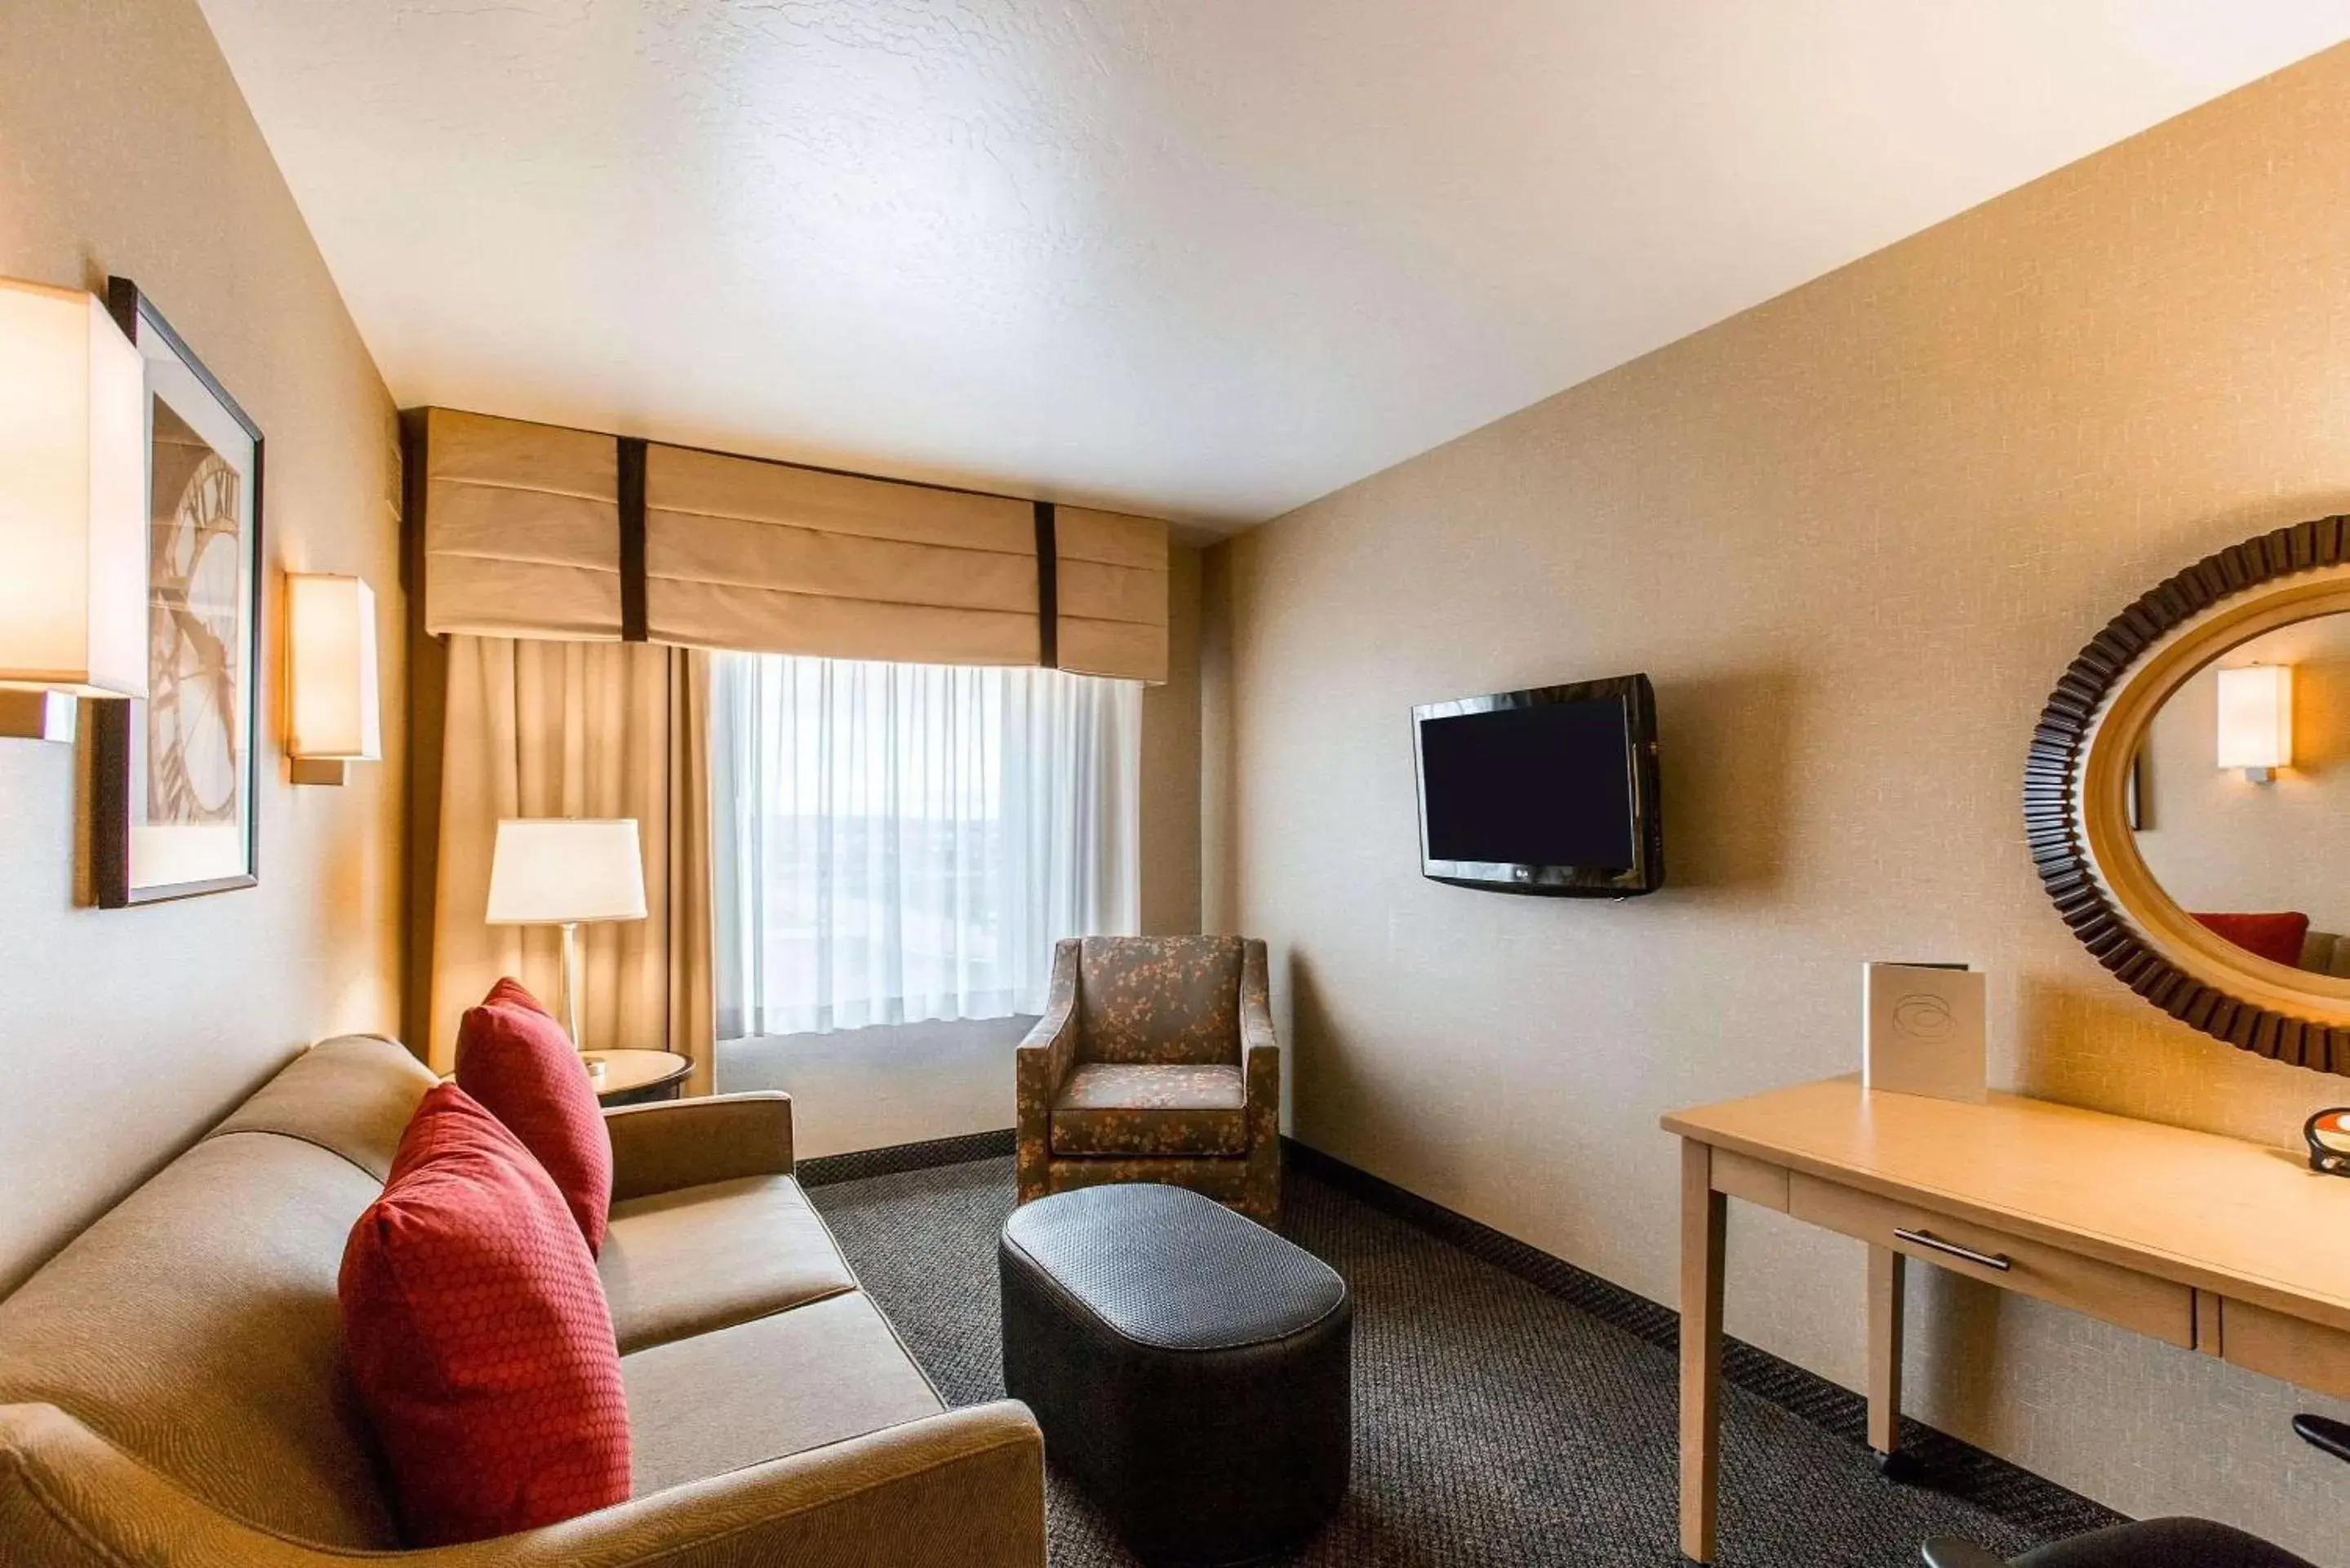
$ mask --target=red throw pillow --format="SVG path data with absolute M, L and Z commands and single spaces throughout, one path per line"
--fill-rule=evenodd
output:
M 2298 968 L 2310 922 L 2308 914 L 2297 912 L 2270 913 L 2198 913 L 2193 918 L 2218 935 L 2255 955 L 2290 968 Z
M 517 1006 L 552 1019 L 554 1014 L 517 981 L 510 977 L 502 977 L 492 988 L 481 1005 L 487 1006 Z
M 383 1193 L 361 1216 L 348 1240 L 338 1283 L 347 1348 L 358 1390 L 388 1459 L 406 1532 L 414 1545 L 454 1544 L 545 1525 L 626 1501 L 630 1492 L 630 1436 L 614 1331 L 595 1265 L 554 1183 L 513 1134 L 456 1085 L 444 1083 L 428 1091 L 404 1133 Z
M 599 1252 L 607 1230 L 612 1186 L 611 1144 L 594 1090 L 577 1049 L 557 1023 L 515 981 L 503 979 L 481 1006 L 467 1011 L 461 1023 L 455 1054 L 455 1081 L 515 1134 L 545 1168 L 569 1207 L 592 1253 Z

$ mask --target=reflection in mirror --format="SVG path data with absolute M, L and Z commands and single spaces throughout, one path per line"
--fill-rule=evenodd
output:
M 2148 868 L 2170 898 L 2230 943 L 2289 967 L 2350 978 L 2350 614 L 2320 617 L 2276 629 L 2230 649 L 2175 691 L 2150 724 L 2136 774 L 2137 846 Z

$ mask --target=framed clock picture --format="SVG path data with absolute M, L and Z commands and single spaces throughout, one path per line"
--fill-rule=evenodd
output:
M 257 881 L 258 672 L 261 629 L 263 435 L 130 279 L 109 279 L 109 312 L 144 358 L 146 389 L 149 541 L 148 697 L 91 703 L 91 877 L 96 903 L 113 909 L 252 886 Z

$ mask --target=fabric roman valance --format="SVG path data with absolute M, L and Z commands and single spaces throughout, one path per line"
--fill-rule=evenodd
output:
M 617 447 L 613 437 L 433 408 L 422 416 L 422 535 L 426 628 L 431 632 L 581 641 L 619 640 L 622 634 Z
M 1159 520 L 1067 506 L 1055 507 L 1053 531 L 1056 547 L 1056 665 L 1069 671 L 1162 683 L 1167 679 L 1169 583 L 1168 526 Z
M 650 639 L 684 645 L 853 659 L 944 664 L 1033 665 L 1040 661 L 1038 571 L 1033 506 L 1024 502 L 655 445 L 649 448 L 646 480 L 646 629 Z
M 1168 525 L 1158 520 L 902 483 L 436 409 L 421 416 L 423 590 L 428 631 L 538 639 L 649 641 L 681 646 L 918 663 L 1027 666 L 1051 662 L 1076 672 L 1156 683 L 1167 679 Z

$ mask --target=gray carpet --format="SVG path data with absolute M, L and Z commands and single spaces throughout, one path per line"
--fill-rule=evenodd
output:
M 1345 1275 L 1356 1295 L 1354 1478 L 1347 1503 L 1323 1536 L 1291 1562 L 1364 1568 L 1498 1568 L 1502 1565 L 1677 1565 L 1677 1366 L 1671 1352 L 1326 1182 L 1292 1169 L 1284 1230 Z M 1865 1449 L 1749 1390 L 1726 1389 L 1721 1568 L 1909 1568 L 1924 1537 L 1961 1532 L 2006 1556 L 2036 1543 L 2026 1520 L 1943 1491 L 1881 1480 Z M 994 1239 L 1014 1200 L 1011 1160 L 1000 1158 L 818 1184 L 810 1192 L 872 1293 L 949 1401 L 960 1404 L 1002 1397 Z M 1080 1494 L 1056 1478 L 1048 1486 L 1054 1568 L 1129 1568 L 1134 1563 Z

